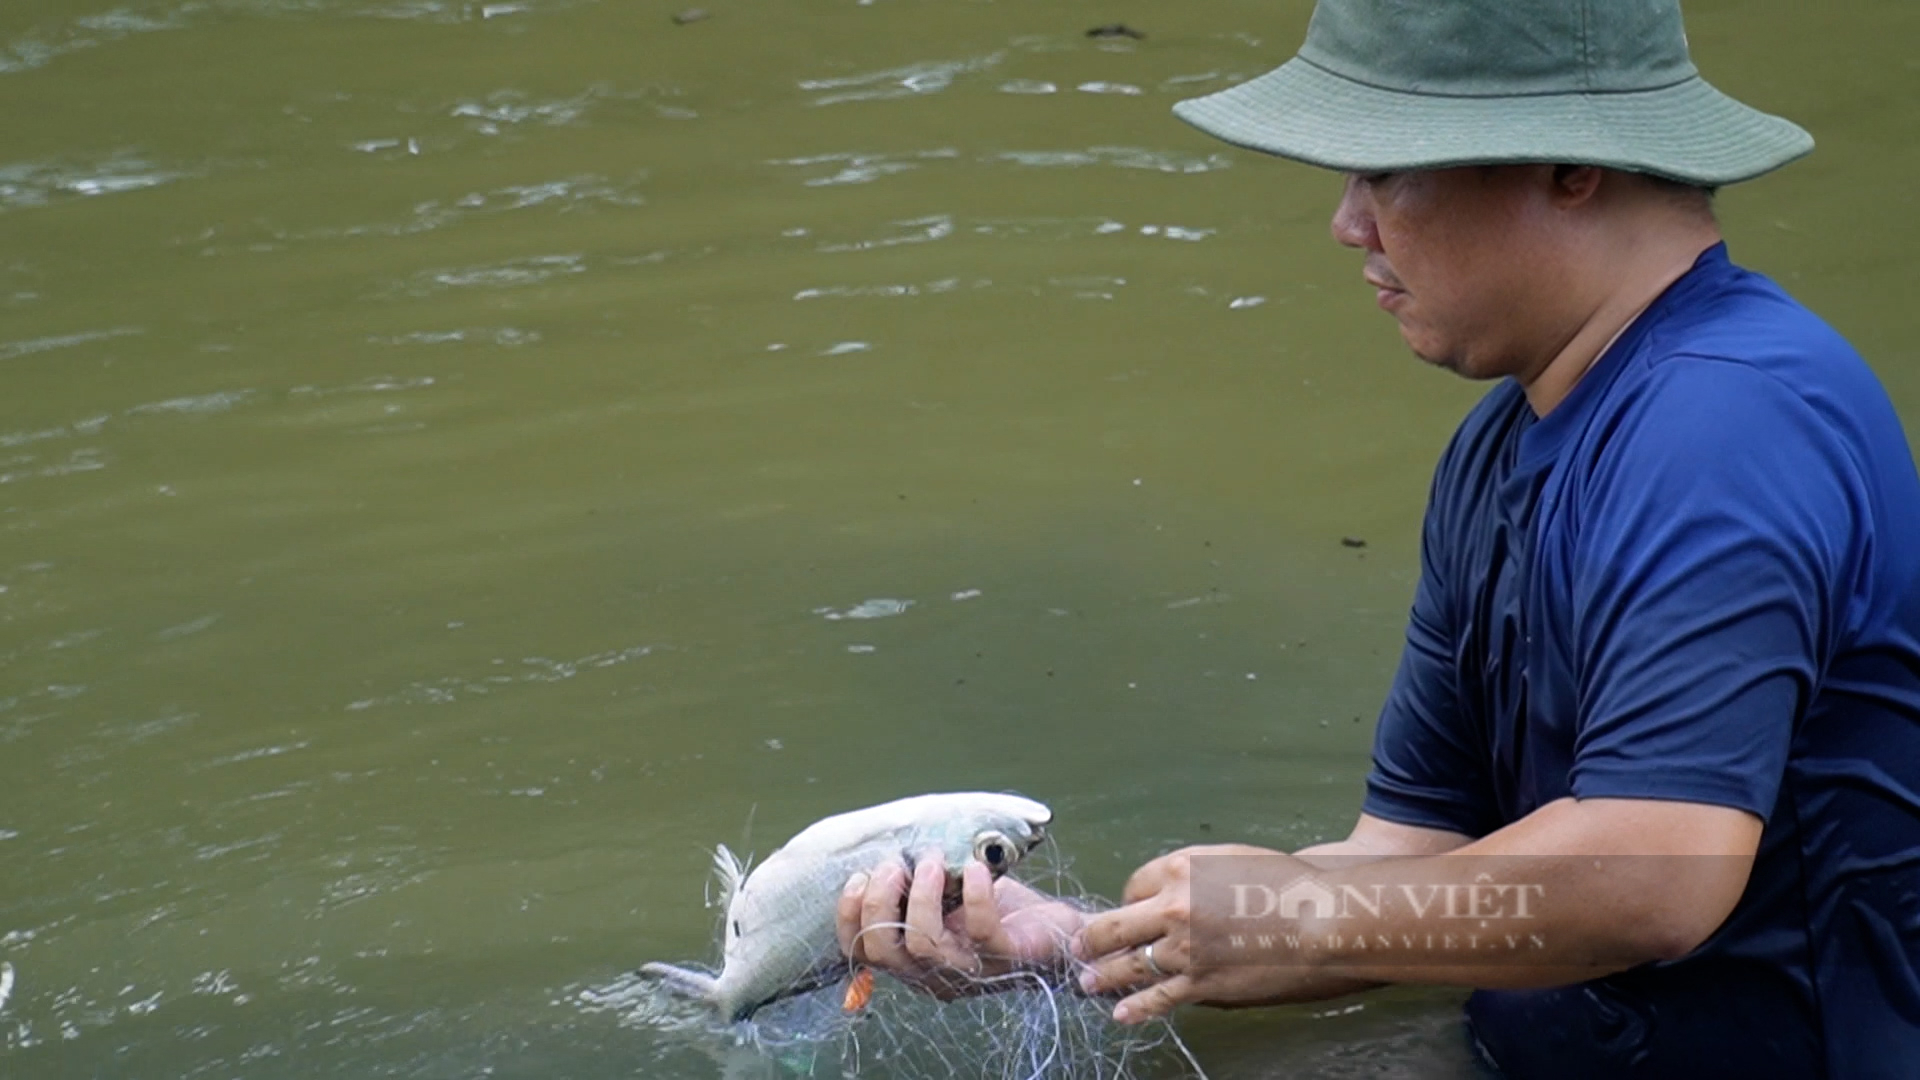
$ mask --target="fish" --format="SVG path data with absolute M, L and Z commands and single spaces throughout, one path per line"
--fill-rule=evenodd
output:
M 1044 804 L 1015 795 L 977 792 L 917 795 L 824 818 L 800 831 L 752 870 L 723 845 L 718 846 L 713 860 L 726 910 L 722 966 L 718 976 L 656 961 L 640 969 L 674 993 L 703 1002 L 729 1024 L 748 1020 L 756 1011 L 774 1002 L 836 983 L 851 970 L 836 938 L 838 897 L 853 873 L 869 871 L 889 858 L 902 857 L 911 866 L 918 855 L 936 847 L 942 852 L 948 876 L 947 903 L 957 903 L 961 873 L 967 861 L 979 861 L 998 879 L 1043 841 L 1053 812 Z

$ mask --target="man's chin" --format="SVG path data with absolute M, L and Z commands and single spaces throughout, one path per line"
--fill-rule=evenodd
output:
M 1416 358 L 1432 366 L 1439 367 L 1454 371 L 1459 371 L 1457 359 L 1448 353 L 1420 340 L 1414 335 L 1408 332 L 1407 326 L 1403 322 L 1399 328 L 1403 341 Z
M 1489 377 L 1471 370 L 1466 364 L 1465 359 L 1452 353 L 1429 349 L 1424 349 L 1408 341 L 1409 347 L 1417 359 L 1429 365 L 1446 370 L 1467 379 L 1483 379 Z

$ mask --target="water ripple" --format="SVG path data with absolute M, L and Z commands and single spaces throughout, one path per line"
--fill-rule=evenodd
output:
M 855 620 L 865 620 L 894 617 L 905 614 L 916 602 L 912 600 L 889 598 L 873 598 L 841 611 L 830 607 L 813 608 L 813 614 L 820 615 L 828 621 Z
M 833 167 L 836 171 L 803 179 L 804 186 L 814 187 L 868 183 L 885 177 L 919 169 L 928 162 L 969 160 L 984 164 L 1010 164 L 1024 167 L 1049 168 L 1108 167 L 1178 174 L 1198 174 L 1228 169 L 1233 160 L 1225 154 L 1193 155 L 1141 147 L 1099 146 L 1083 149 L 1002 151 L 968 159 L 955 149 L 943 148 L 892 155 L 850 152 L 771 160 L 767 164 L 818 171 L 823 166 Z
M 504 128 L 530 123 L 547 126 L 564 126 L 581 118 L 596 102 L 615 96 L 605 84 L 598 84 L 574 97 L 541 102 L 529 101 L 525 94 L 512 90 L 497 91 L 478 101 L 462 101 L 451 108 L 449 115 L 470 121 L 469 127 L 477 133 L 490 136 L 501 134 Z
M 157 641 L 172 641 L 208 630 L 222 618 L 218 613 L 212 613 L 186 622 L 163 628 L 154 635 Z
M 255 398 L 258 392 L 248 389 L 242 389 L 173 398 L 134 406 L 126 411 L 128 416 L 169 414 L 202 415 L 228 411 Z
M 484 2 L 465 0 L 403 0 L 347 5 L 319 0 L 224 0 L 216 3 L 190 1 L 169 9 L 149 13 L 122 6 L 106 12 L 76 17 L 64 23 L 43 27 L 26 37 L 0 45 L 0 75 L 22 73 L 43 67 L 63 56 L 117 42 L 132 36 L 180 29 L 239 13 L 271 18 L 360 18 L 448 23 L 482 22 L 507 16 L 576 6 L 578 0 L 523 0 Z
M 587 269 L 585 256 L 581 254 L 558 254 L 524 258 L 503 263 L 461 268 L 431 270 L 415 275 L 405 290 L 408 295 L 423 296 L 451 289 L 466 288 L 513 288 L 542 283 L 559 277 L 584 273 Z
M 646 201 L 632 182 L 615 182 L 592 173 L 568 178 L 523 185 L 512 185 L 483 192 L 471 192 L 450 200 L 428 200 L 413 207 L 410 217 L 403 221 L 318 229 L 299 233 L 275 232 L 276 241 L 302 241 L 374 236 L 387 237 L 408 236 L 447 227 L 472 216 L 502 214 L 543 206 L 564 214 L 601 207 L 631 208 L 644 205 Z
M 1127 284 L 1125 278 L 1095 275 L 1048 278 L 1048 285 L 1068 291 L 1077 299 L 1113 300 L 1117 290 Z
M 46 337 L 16 342 L 0 344 L 0 361 L 12 360 L 16 357 L 98 341 L 144 333 L 144 329 L 137 327 L 119 327 L 109 329 Z M 7 445 L 4 441 L 0 441 L 0 446 Z
M 959 279 L 949 278 L 931 282 L 925 285 L 897 284 L 859 286 L 836 286 L 812 287 L 800 290 L 794 297 L 796 301 L 824 298 L 882 297 L 891 298 L 941 294 L 956 291 L 961 285 Z
M 1203 157 L 1138 147 L 1102 146 L 1079 150 L 1032 151 L 1006 151 L 995 156 L 997 160 L 1030 167 L 1079 167 L 1102 166 L 1182 174 L 1194 174 L 1218 171 L 1231 167 L 1232 159 L 1224 154 L 1210 154 Z
M 253 389 L 238 389 L 180 396 L 130 406 L 121 415 L 128 417 L 199 417 L 225 413 L 281 395 Z M 68 450 L 64 458 L 47 459 L 40 453 L 24 451 L 0 458 L 0 484 L 106 469 L 105 450 L 95 447 L 79 447 Z M 346 394 L 388 393 L 421 389 L 436 385 L 432 376 L 375 375 L 341 386 L 298 385 L 283 392 L 285 400 Z M 97 437 L 115 416 L 105 413 L 66 425 L 0 433 L 0 450 L 17 449 L 55 440 Z M 445 341 L 480 340 L 502 345 L 517 345 L 539 340 L 539 334 L 509 327 L 497 329 L 440 333 L 425 332 L 372 341 L 399 345 Z M 105 333 L 27 343 L 53 347 L 45 342 L 67 343 L 112 335 Z M 179 629 L 182 636 L 199 628 L 196 622 Z M 0 345 L 0 356 L 6 356 L 5 347 Z
M 307 749 L 311 746 L 311 740 L 300 740 L 289 744 L 276 744 L 244 750 L 212 759 L 196 769 L 214 768 L 268 758 L 281 756 Z
M 433 345 L 460 343 L 489 344 L 506 347 L 515 347 L 537 343 L 543 339 L 539 332 L 509 326 L 492 328 L 465 328 L 442 331 L 418 331 L 392 336 L 371 336 L 367 339 L 370 343 L 394 346 Z M 434 381 L 430 376 L 415 380 L 415 385 L 431 385 Z M 381 389 L 398 389 L 409 387 L 389 386 Z
M 80 448 L 69 452 L 64 460 L 42 465 L 34 464 L 39 459 L 29 454 L 0 462 L 0 486 L 24 480 L 51 478 L 100 470 L 107 467 L 102 457 L 104 451 L 94 448 Z
M 113 42 L 135 34 L 180 29 L 188 25 L 189 17 L 205 5 L 188 4 L 157 18 L 125 8 L 117 8 L 103 13 L 78 17 L 67 26 L 50 29 L 41 37 L 28 37 L 0 47 L 0 74 L 19 73 L 44 66 L 63 55 Z
M 1172 76 L 1162 81 L 1160 88 L 1165 91 L 1173 91 L 1183 93 L 1193 93 L 1196 88 L 1212 84 L 1236 84 L 1249 78 L 1249 73 L 1209 71 L 1198 73 Z
M 427 388 L 435 385 L 436 381 L 432 376 L 403 377 L 388 375 L 380 375 L 333 387 L 323 387 L 308 385 L 297 386 L 288 391 L 288 398 L 313 396 L 326 397 L 341 394 L 384 393 L 401 392 Z
M 452 703 L 464 697 L 488 695 L 517 684 L 562 682 L 574 678 L 585 671 L 618 666 L 650 655 L 657 647 L 648 645 L 597 653 L 576 659 L 558 661 L 542 657 L 525 657 L 513 664 L 503 659 L 494 659 L 492 666 L 503 669 L 494 674 L 475 677 L 453 676 L 435 680 L 412 683 L 393 694 L 351 702 L 345 707 L 350 711 L 362 711 L 376 707 L 400 705 L 436 705 Z
M 983 57 L 945 61 L 927 61 L 880 71 L 838 78 L 801 80 L 798 87 L 807 91 L 829 91 L 814 98 L 811 104 L 821 106 L 850 102 L 891 99 L 937 93 L 950 87 L 958 76 L 991 69 L 1005 58 L 1005 52 L 997 52 Z
M 58 704 L 66 702 L 87 692 L 87 686 L 53 684 L 20 694 L 0 699 L 0 745 L 21 739 L 40 723 L 64 715 Z M 24 705 L 43 710 L 19 712 Z M 56 706 L 49 710 L 44 707 L 50 704 Z M 6 942 L 0 939 L 0 946 Z
M 474 3 L 464 0 L 402 0 L 396 3 L 375 3 L 341 10 L 340 14 L 355 17 L 443 23 L 460 23 L 491 20 L 508 16 L 561 9 L 575 5 L 564 0 L 548 0 L 544 3 L 522 0 L 513 2 Z M 262 7 L 301 10 L 306 6 L 298 3 L 274 3 L 270 1 Z
M 769 164 L 807 168 L 827 164 L 838 165 L 838 170 L 830 175 L 814 177 L 804 181 L 805 186 L 813 187 L 865 183 L 887 176 L 919 168 L 921 162 L 933 160 L 954 160 L 960 157 L 959 151 L 952 149 L 938 149 L 903 155 L 887 155 L 856 153 L 841 153 L 775 160 Z
M 901 235 L 871 240 L 821 244 L 815 249 L 823 253 L 838 253 L 873 250 L 904 245 L 934 242 L 952 236 L 956 230 L 953 216 L 944 214 L 892 223 L 906 231 Z
M 1203 240 L 1215 233 L 1215 229 L 1190 227 L 1175 225 L 1158 225 L 1148 224 L 1139 227 L 1139 234 L 1149 236 L 1160 236 L 1170 239 L 1191 242 Z
M 43 162 L 30 162 L 0 166 L 0 212 L 47 205 L 65 198 L 81 198 L 121 193 L 159 186 L 192 175 L 187 173 L 162 169 L 143 159 L 127 156 L 119 156 L 94 165 L 66 165 Z

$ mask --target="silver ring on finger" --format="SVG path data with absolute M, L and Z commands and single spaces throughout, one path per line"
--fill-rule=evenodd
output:
M 1147 969 L 1155 979 L 1165 979 L 1169 973 L 1165 972 L 1157 963 L 1153 954 L 1155 943 L 1150 942 L 1141 949 L 1140 955 Z

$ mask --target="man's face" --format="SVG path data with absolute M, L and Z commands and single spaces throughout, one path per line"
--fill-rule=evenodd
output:
M 1471 378 L 1490 378 L 1523 373 L 1548 360 L 1565 342 L 1552 339 L 1559 278 L 1550 254 L 1556 226 L 1550 203 L 1550 166 L 1466 168 L 1348 177 L 1343 197 L 1332 221 L 1332 234 L 1342 244 L 1365 252 L 1364 276 L 1378 291 L 1378 303 L 1397 319 L 1402 336 L 1418 357 Z

